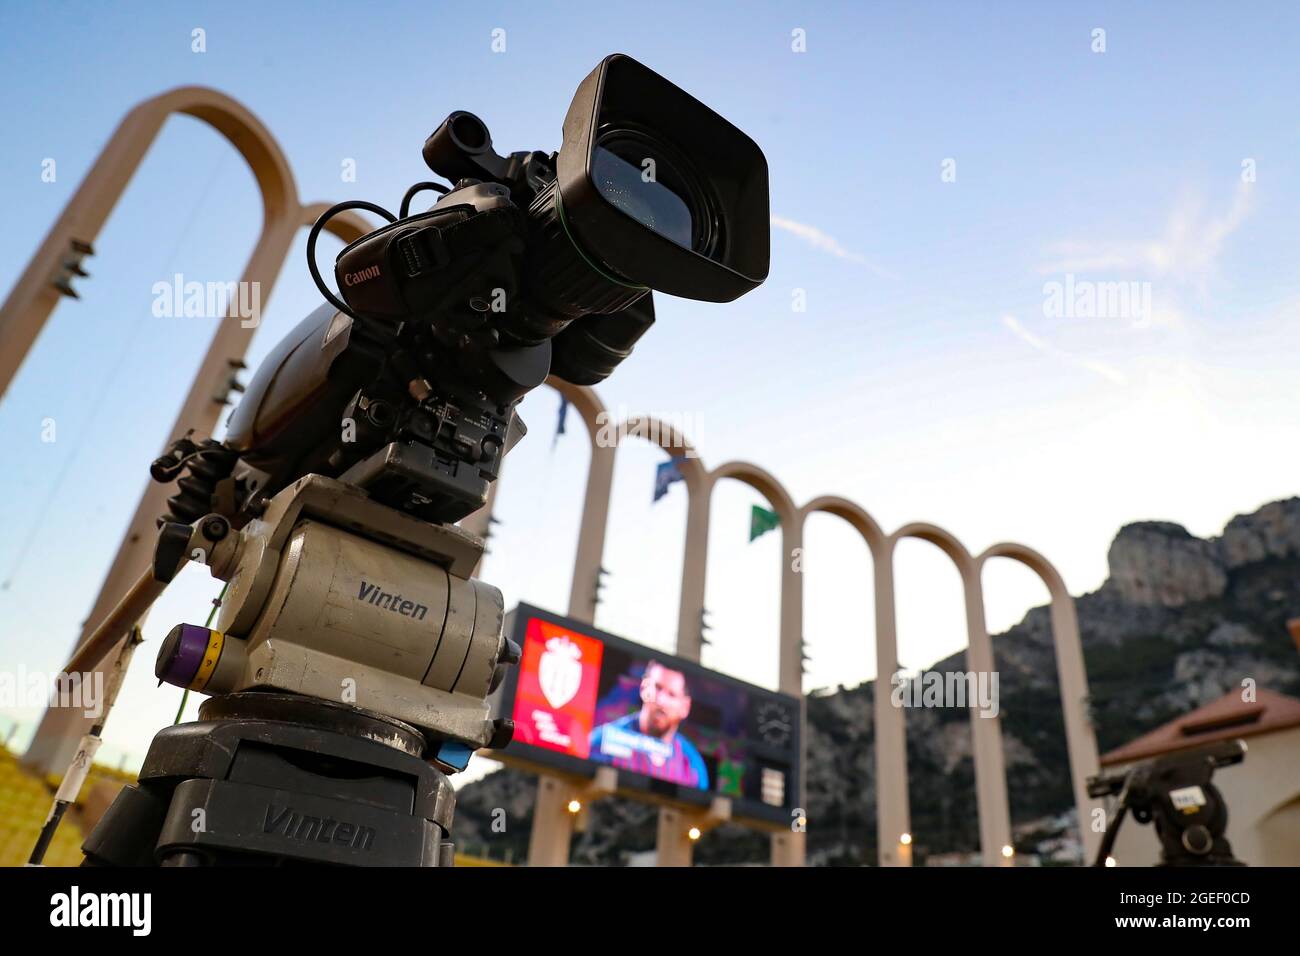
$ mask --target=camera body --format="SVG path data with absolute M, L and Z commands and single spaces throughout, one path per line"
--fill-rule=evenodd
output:
M 651 289 L 709 301 L 728 301 L 759 285 L 767 274 L 769 223 L 766 161 L 754 141 L 709 108 L 628 56 L 609 56 L 581 83 L 568 112 L 560 151 L 496 154 L 486 124 L 468 112 L 453 112 L 424 143 L 423 155 L 430 168 L 455 184 L 425 213 L 401 217 L 345 247 L 334 264 L 339 298 L 318 279 L 313 241 L 331 212 L 368 203 L 339 204 L 318 222 L 309 241 L 309 264 L 329 305 L 309 316 L 262 365 L 230 421 L 225 446 L 239 454 L 237 495 L 252 505 L 309 471 L 359 481 L 377 497 L 429 521 L 455 521 L 481 507 L 504 454 L 523 432 L 513 406 L 551 373 L 575 384 L 592 385 L 608 376 L 655 320 Z M 402 464 L 366 458 L 394 442 L 406 450 Z

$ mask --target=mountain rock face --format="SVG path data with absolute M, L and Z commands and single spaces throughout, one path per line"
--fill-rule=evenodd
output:
M 1108 552 L 1109 583 L 1126 603 L 1144 606 L 1180 607 L 1187 604 L 1220 596 L 1227 587 L 1227 574 L 1214 542 L 1197 539 L 1179 525 L 1163 522 L 1141 522 L 1123 527 Z
M 1098 590 L 1076 599 L 1089 685 L 1092 717 L 1102 754 L 1246 681 L 1285 694 L 1300 696 L 1300 656 L 1284 625 L 1300 613 L 1300 498 L 1290 498 L 1231 519 L 1221 536 L 1203 541 L 1173 522 L 1141 522 L 1122 527 L 1108 551 L 1109 578 Z M 1073 807 L 1048 608 L 1030 609 L 1021 623 L 993 639 L 1000 678 L 1001 717 L 1013 827 L 1021 855 L 1050 846 L 1071 819 Z M 814 866 L 876 862 L 873 683 L 808 696 L 807 764 L 808 859 Z M 910 803 L 917 864 L 934 855 L 977 851 L 978 836 L 969 714 L 962 709 L 913 708 L 906 713 Z M 507 768 L 460 791 L 455 830 L 457 842 L 469 852 L 516 860 L 525 858 L 536 778 Z M 572 860 L 579 863 L 620 865 L 653 848 L 657 812 L 651 807 L 623 799 L 595 803 L 586 832 L 574 835 Z M 767 837 L 732 825 L 712 832 L 696 847 L 697 863 L 766 862 Z M 928 668 L 937 672 L 965 671 L 964 654 L 957 654 Z
M 1126 602 L 1135 605 L 1174 608 L 1201 601 L 1219 598 L 1228 590 L 1230 572 L 1250 565 L 1300 556 L 1300 499 L 1294 498 L 1268 504 L 1252 514 L 1238 516 L 1230 521 L 1221 537 L 1208 540 L 1197 539 L 1178 524 L 1163 522 L 1140 522 L 1123 527 L 1108 552 L 1110 575 L 1105 587 L 1113 587 Z

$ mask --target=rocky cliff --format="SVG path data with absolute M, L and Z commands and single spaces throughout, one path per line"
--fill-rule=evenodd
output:
M 1245 678 L 1283 694 L 1300 695 L 1300 654 L 1284 628 L 1287 619 L 1300 616 L 1300 498 L 1291 498 L 1232 519 L 1218 538 L 1201 540 L 1173 522 L 1141 522 L 1122 527 L 1108 552 L 1109 577 L 1100 589 L 1076 599 L 1098 745 L 1103 753 L 1235 687 Z M 1020 853 L 1044 850 L 1069 818 L 1072 803 L 1048 612 L 1043 606 L 993 642 L 1001 683 L 1002 721 L 1012 816 Z M 808 697 L 808 862 L 827 865 L 876 861 L 872 700 L 876 687 L 871 683 Z M 918 708 L 907 711 L 909 787 L 917 863 L 932 854 L 974 851 L 978 846 L 969 721 L 966 711 Z M 505 769 L 461 790 L 456 823 L 457 840 L 470 851 L 517 859 L 525 857 L 535 781 L 527 775 Z M 573 857 L 576 862 L 619 864 L 654 844 L 655 814 L 651 807 L 612 799 L 595 805 L 587 832 L 574 837 Z M 730 826 L 710 834 L 696 850 L 699 862 L 746 862 L 767 859 L 765 838 Z M 934 671 L 965 670 L 963 654 L 933 664 Z

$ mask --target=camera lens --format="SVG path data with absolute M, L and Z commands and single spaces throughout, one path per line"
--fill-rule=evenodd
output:
M 490 138 L 486 127 L 481 120 L 472 114 L 462 111 L 458 111 L 450 116 L 448 120 L 451 135 L 454 141 L 463 148 L 471 152 L 481 150 L 490 144 Z
M 675 155 L 673 150 L 638 131 L 615 130 L 601 134 L 593 150 L 591 161 L 591 179 L 599 193 L 613 206 L 658 234 L 689 250 L 708 255 L 714 245 L 716 232 L 710 206 L 703 188 L 685 160 Z

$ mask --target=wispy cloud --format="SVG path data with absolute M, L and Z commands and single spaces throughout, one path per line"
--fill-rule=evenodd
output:
M 1189 193 L 1174 206 L 1162 235 L 1150 239 L 1068 240 L 1054 244 L 1047 250 L 1049 258 L 1039 267 L 1042 274 L 1090 274 L 1105 273 L 1114 278 L 1143 278 L 1155 281 L 1156 296 L 1155 325 L 1182 325 L 1189 297 L 1202 301 L 1208 298 L 1209 283 L 1218 274 L 1218 264 L 1226 242 L 1240 227 L 1251 211 L 1254 185 L 1243 181 L 1238 187 L 1227 209 L 1218 214 L 1207 214 L 1201 197 Z
M 1113 367 L 1094 361 L 1077 357 L 1059 348 L 1026 328 L 1013 315 L 1005 314 L 1001 320 L 1003 325 L 1021 340 L 1033 348 L 1058 360 L 1101 376 L 1117 384 L 1126 384 L 1126 377 Z
M 772 216 L 771 221 L 772 226 L 790 233 L 815 248 L 837 258 L 864 266 L 883 278 L 898 279 L 897 275 L 857 254 L 848 250 L 836 239 L 815 226 L 782 217 Z

